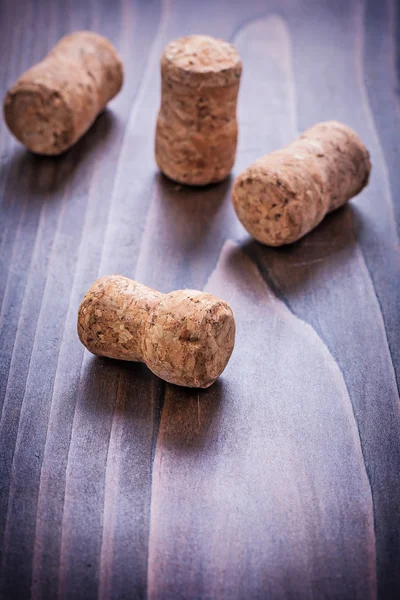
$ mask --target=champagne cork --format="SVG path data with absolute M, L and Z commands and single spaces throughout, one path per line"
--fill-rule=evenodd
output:
M 161 60 L 162 95 L 156 130 L 155 155 L 157 164 L 161 171 L 171 179 L 183 184 L 196 185 L 205 185 L 222 181 L 229 175 L 235 160 L 238 130 L 236 115 L 236 108 L 242 65 L 240 57 L 234 46 L 224 41 L 202 35 L 194 35 L 177 39 L 166 46 Z
M 16 138 L 32 152 L 45 155 L 57 155 L 65 151 L 78 141 L 89 128 L 106 105 L 121 89 L 123 78 L 123 68 L 122 63 L 115 49 L 107 39 L 93 32 L 79 31 L 63 37 L 44 59 L 24 73 L 7 93 L 4 102 L 4 114 L 7 125 Z
M 125 360 L 143 362 L 158 376 L 168 382 L 183 386 L 205 388 L 212 385 L 225 368 L 233 350 L 235 338 L 235 323 L 232 311 L 226 302 L 210 294 L 195 290 L 176 290 L 166 295 L 120 275 L 100 277 L 89 289 L 79 308 L 78 319 L 78 334 L 81 341 L 89 351 L 96 355 Z

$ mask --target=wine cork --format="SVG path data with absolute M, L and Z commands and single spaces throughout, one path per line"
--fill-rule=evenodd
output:
M 161 171 L 170 178 L 180 183 L 192 185 L 205 185 L 221 181 L 228 176 L 234 164 L 237 144 L 238 126 L 236 116 L 236 108 L 242 65 L 240 57 L 234 46 L 224 41 L 202 35 L 192 35 L 173 41 L 165 48 L 161 61 L 162 95 L 156 130 L 155 155 L 157 164 Z
M 4 102 L 4 114 L 7 125 L 16 138 L 30 150 L 35 153 L 47 155 L 57 155 L 71 147 L 89 128 L 106 105 L 120 90 L 123 82 L 123 68 L 122 63 L 115 49 L 107 39 L 93 32 L 81 31 L 63 37 L 47 56 L 40 62 L 25 72 L 7 93 Z
M 328 213 L 340 207 L 357 194 L 368 184 L 371 166 L 368 150 L 355 132 L 345 124 L 335 121 L 329 121 L 316 124 L 287 146 L 264 156 L 245 169 L 235 180 L 233 188 L 233 204 L 238 217 L 249 233 L 257 240 L 267 245 L 278 246 L 293 243 L 304 236 L 320 223 Z

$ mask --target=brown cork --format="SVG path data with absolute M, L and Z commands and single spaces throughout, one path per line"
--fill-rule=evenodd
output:
M 278 246 L 294 242 L 309 232 L 320 223 L 326 214 L 338 208 L 358 193 L 367 185 L 371 168 L 368 151 L 355 132 L 344 124 L 334 121 L 330 121 L 316 124 L 286 147 L 265 156 L 252 164 L 236 178 L 233 189 L 233 203 L 239 219 L 250 234 L 259 241 L 270 246 Z
M 232 311 L 227 303 L 210 294 L 192 290 L 181 290 L 163 294 L 134 281 L 119 275 L 101 277 L 89 289 L 80 306 L 78 316 L 78 334 L 81 341 L 89 351 L 96 355 L 125 360 L 144 362 L 153 373 L 168 382 L 183 386 L 202 388 L 207 388 L 214 382 L 226 367 L 234 346 L 235 324 Z
M 204 185 L 221 181 L 228 176 L 234 164 L 237 144 L 238 127 L 236 117 L 236 106 L 242 66 L 240 57 L 234 46 L 224 41 L 202 35 L 192 35 L 173 41 L 165 48 L 161 61 L 162 95 L 156 130 L 155 151 L 156 162 L 161 171 L 170 178 L 180 183 L 192 185 Z
M 81 31 L 63 37 L 44 59 L 24 73 L 7 93 L 4 100 L 4 112 L 5 120 L 10 130 L 18 140 L 33 152 L 46 155 L 57 155 L 71 147 L 89 128 L 106 105 L 120 90 L 123 82 L 123 68 L 122 63 L 115 49 L 107 39 L 93 32 Z

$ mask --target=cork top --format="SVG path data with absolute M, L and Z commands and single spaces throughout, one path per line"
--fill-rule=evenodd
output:
M 242 69 L 241 59 L 233 44 L 205 35 L 193 35 L 180 38 L 169 43 L 164 50 L 161 60 L 161 71 L 163 76 L 177 83 L 190 86 L 205 85 L 211 87 L 227 86 L 239 81 Z

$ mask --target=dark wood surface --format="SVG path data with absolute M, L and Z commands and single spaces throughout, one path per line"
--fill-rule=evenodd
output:
M 126 599 L 131 598 L 400 599 L 400 279 L 400 128 L 399 35 L 400 11 L 392 0 L 143 1 L 1 0 L 0 5 L 0 89 L 2 94 L 27 67 L 41 59 L 63 34 L 78 29 L 92 29 L 108 36 L 120 51 L 127 71 L 123 90 L 80 143 L 65 155 L 55 159 L 35 157 L 18 145 L 0 122 L 0 293 L 1 309 L 0 356 L 0 598 Z M 328 217 L 316 231 L 288 249 L 268 249 L 251 240 L 235 217 L 230 201 L 231 180 L 205 189 L 187 189 L 170 182 L 158 173 L 153 158 L 154 124 L 159 101 L 159 56 L 167 41 L 188 33 L 206 33 L 234 41 L 243 58 L 244 70 L 239 102 L 240 140 L 234 174 L 265 153 L 279 147 L 318 120 L 339 119 L 355 128 L 372 153 L 373 172 L 369 187 L 347 207 Z M 209 290 L 230 302 L 237 318 L 237 344 L 229 366 L 215 386 L 200 392 L 164 384 L 141 365 L 98 359 L 85 352 L 76 335 L 76 310 L 86 289 L 100 275 L 117 272 L 164 291 L 185 287 Z

